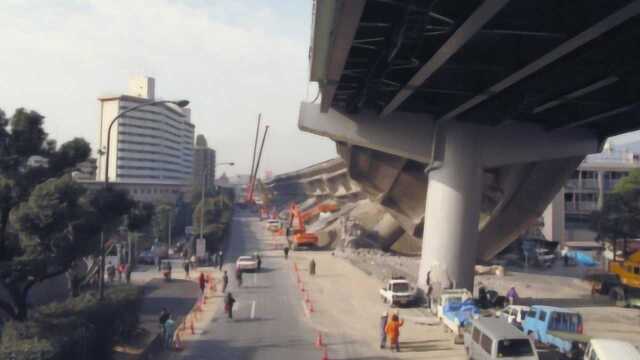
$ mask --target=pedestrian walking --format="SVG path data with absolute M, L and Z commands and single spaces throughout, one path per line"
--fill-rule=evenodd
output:
M 176 323 L 172 318 L 171 314 L 169 314 L 169 318 L 165 321 L 164 326 L 164 344 L 166 349 L 170 349 L 172 348 L 173 340 L 173 336 L 176 329 Z
M 218 262 L 219 270 L 222 270 L 223 264 L 223 252 L 221 249 L 218 254 L 219 257 Z
M 312 277 L 313 276 L 316 274 L 316 263 L 314 259 L 311 259 L 310 263 L 309 264 L 309 273 Z
M 287 258 L 288 260 L 288 255 L 290 250 L 288 246 L 285 246 L 284 250 L 283 248 L 284 254 L 285 261 Z
M 183 265 L 185 273 L 185 279 L 190 279 L 190 261 L 186 260 L 184 260 Z
M 259 271 L 261 270 L 261 266 L 262 262 L 260 255 L 256 255 L 257 263 L 257 270 Z
M 400 352 L 399 341 L 400 331 L 400 327 L 402 327 L 404 323 L 404 320 L 400 320 L 397 314 L 393 314 L 391 320 L 386 324 L 385 329 L 386 334 L 389 339 L 390 348 L 393 352 L 394 347 L 397 352 Z
M 205 277 L 204 272 L 200 272 L 200 275 L 198 281 L 199 281 L 199 285 L 201 292 L 201 294 L 204 294 L 205 289 L 206 281 Z
M 232 316 L 233 306 L 236 301 L 231 292 L 230 292 L 226 295 L 225 300 L 225 311 L 227 312 L 229 320 L 230 319 L 232 319 Z
M 380 319 L 380 334 L 381 338 L 380 343 L 380 349 L 384 349 L 386 345 L 387 334 L 386 333 L 386 324 L 387 326 L 389 316 L 388 311 L 384 311 L 381 316 Z
M 228 285 L 229 281 L 228 275 L 226 270 L 225 269 L 223 276 L 223 285 L 222 292 L 225 293 Z
M 162 335 L 162 338 L 164 342 L 165 336 L 165 326 L 164 328 L 165 323 L 169 318 L 170 314 L 167 308 L 162 308 L 162 309 L 159 316 L 159 324 Z
M 508 300 L 510 305 L 512 305 L 517 301 L 519 297 L 515 287 L 512 286 L 508 291 L 506 295 L 506 297 Z

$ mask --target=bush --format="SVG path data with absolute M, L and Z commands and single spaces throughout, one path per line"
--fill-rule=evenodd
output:
M 40 307 L 33 312 L 33 316 L 26 322 L 11 322 L 7 323 L 0 339 L 0 359 L 10 359 L 10 354 L 15 354 L 17 360 L 108 359 L 114 341 L 127 338 L 136 330 L 138 323 L 138 316 L 142 293 L 140 289 L 132 286 L 118 286 L 106 289 L 104 301 L 98 301 L 96 292 L 88 292 L 76 298 L 72 298 L 60 303 L 55 303 Z

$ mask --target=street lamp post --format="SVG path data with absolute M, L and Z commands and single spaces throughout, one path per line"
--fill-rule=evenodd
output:
M 158 100 L 140 104 L 121 112 L 111 120 L 108 127 L 107 134 L 106 154 L 105 163 L 105 174 L 104 187 L 108 189 L 109 183 L 109 168 L 110 148 L 111 130 L 116 121 L 126 114 L 144 107 L 152 106 L 160 104 L 173 104 L 181 108 L 188 106 L 189 102 L 188 100 L 181 100 L 177 101 L 167 100 Z M 99 276 L 100 274 L 99 283 L 99 298 L 101 301 L 104 297 L 104 291 L 105 253 L 104 233 L 101 234 L 100 249 L 100 261 Z

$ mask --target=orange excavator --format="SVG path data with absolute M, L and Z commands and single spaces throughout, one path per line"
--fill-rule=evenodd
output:
M 303 246 L 308 247 L 315 247 L 318 245 L 319 239 L 316 234 L 306 232 L 306 229 L 302 215 L 299 208 L 295 203 L 290 206 L 290 214 L 291 214 L 289 226 L 292 227 L 294 219 L 297 219 L 298 227 L 292 230 L 292 239 L 290 240 L 292 249 L 295 250 Z
M 324 202 L 300 214 L 302 221 L 306 222 L 322 213 L 332 212 L 331 213 L 338 211 L 338 207 L 336 203 L 332 202 Z

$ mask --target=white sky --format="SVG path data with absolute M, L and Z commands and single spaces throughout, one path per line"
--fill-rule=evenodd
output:
M 191 101 L 192 117 L 197 133 L 202 133 L 217 152 L 219 161 L 235 161 L 237 166 L 217 169 L 219 174 L 249 173 L 256 120 L 259 112 L 263 113 L 263 123 L 271 126 L 265 147 L 260 173 L 270 169 L 275 174 L 300 168 L 336 156 L 334 143 L 328 139 L 301 132 L 296 128 L 300 101 L 316 96 L 317 87 L 308 84 L 308 52 L 311 22 L 311 0 L 33 0 L 1 0 L 0 5 L 0 106 L 9 116 L 18 106 L 36 110 L 45 116 L 46 129 L 59 143 L 75 137 L 84 137 L 95 147 L 99 112 L 97 96 L 119 94 L 126 91 L 128 78 L 135 75 L 148 75 L 156 78 L 156 96 L 167 99 L 187 99 Z

